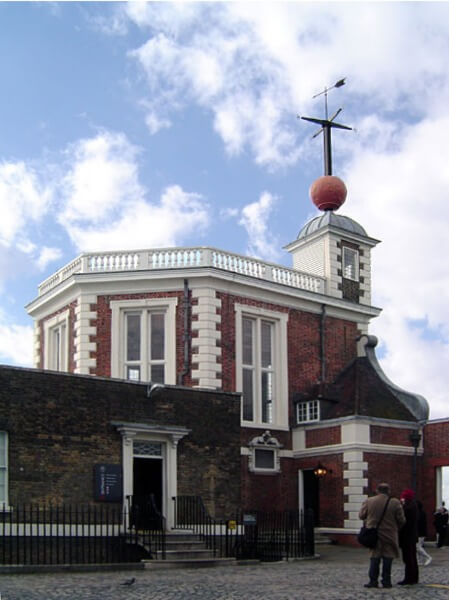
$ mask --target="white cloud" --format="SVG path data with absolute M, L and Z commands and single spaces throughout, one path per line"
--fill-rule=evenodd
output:
M 449 353 L 449 317 L 446 309 L 449 304 L 449 272 L 447 260 L 449 253 L 449 239 L 446 226 L 449 221 L 449 173 L 446 167 L 449 160 L 449 149 L 446 142 L 449 132 L 449 117 L 422 120 L 424 121 L 398 130 L 393 150 L 374 150 L 361 146 L 355 148 L 353 159 L 347 166 L 345 179 L 349 190 L 348 200 L 341 212 L 352 216 L 366 227 L 369 235 L 384 241 L 372 251 L 374 303 L 384 307 L 383 314 L 372 323 L 372 330 L 385 342 L 386 355 L 382 361 L 385 370 L 396 383 L 426 396 L 432 406 L 432 417 L 446 415 L 447 375 L 447 361 Z M 429 152 L 430 148 L 438 150 Z
M 259 257 L 267 260 L 274 261 L 279 258 L 279 245 L 278 240 L 273 238 L 269 228 L 269 220 L 277 199 L 268 192 L 264 192 L 256 202 L 247 205 L 242 209 L 239 224 L 244 227 L 247 232 L 249 238 L 247 251 L 250 255 Z
M 138 181 L 136 157 L 138 152 L 137 148 L 131 144 L 123 134 L 105 131 L 92 138 L 81 140 L 69 147 L 67 155 L 70 166 L 62 184 L 63 192 L 66 199 L 65 206 L 59 220 L 63 225 L 70 226 L 84 221 L 99 222 L 114 215 L 124 201 L 133 201 L 140 200 L 143 196 L 143 190 Z
M 23 162 L 3 162 L 0 166 L 0 244 L 7 247 L 19 242 L 24 247 L 30 247 L 30 242 L 27 238 L 26 227 L 31 222 L 38 222 L 47 213 L 51 199 L 51 189 L 41 184 L 35 171 Z
M 39 269 L 43 271 L 50 263 L 61 258 L 62 256 L 62 252 L 60 248 L 50 247 L 45 246 L 40 249 L 40 252 L 38 258 L 36 262 Z
M 114 221 L 86 227 L 71 227 L 69 231 L 74 242 L 82 251 L 131 249 L 175 246 L 188 237 L 195 233 L 196 244 L 203 229 L 207 227 L 209 220 L 207 206 L 198 194 L 185 192 L 180 186 L 175 185 L 165 189 L 158 204 L 154 204 L 140 200 L 128 202 L 124 204 L 120 213 Z
M 5 313 L 1 312 L 0 317 L 0 362 L 28 367 L 33 365 L 33 330 L 32 326 L 25 326 L 10 323 L 10 320 Z
M 155 112 L 148 112 L 145 118 L 146 124 L 152 136 L 162 129 L 171 127 L 171 123 L 168 119 L 162 118 Z
M 449 85 L 445 58 L 449 50 L 449 23 L 447 6 L 427 3 L 348 3 L 272 3 L 258 4 L 256 11 L 254 3 L 187 3 L 166 5 L 129 3 L 127 9 L 129 19 L 152 34 L 148 41 L 132 53 L 146 74 L 154 110 L 162 110 L 165 119 L 170 110 L 178 110 L 190 101 L 212 112 L 215 131 L 220 135 L 229 154 L 237 154 L 248 148 L 257 163 L 273 168 L 294 163 L 306 151 L 302 144 L 307 132 L 294 121 L 296 113 L 311 110 L 321 113 L 321 102 L 311 100 L 313 94 L 345 75 L 352 86 L 352 96 L 357 98 L 357 114 L 370 116 L 374 107 L 386 114 L 394 109 L 411 118 L 421 117 L 431 110 L 446 110 L 442 99 Z
M 209 223 L 208 205 L 200 195 L 188 192 L 176 185 L 167 187 L 159 198 L 149 202 L 145 188 L 139 182 L 137 157 L 138 149 L 122 134 L 103 131 L 93 138 L 81 140 L 70 147 L 67 153 L 69 164 L 68 173 L 64 176 L 61 189 L 65 203 L 59 219 L 75 245 L 80 251 L 132 249 L 175 245 L 194 233 L 198 236 Z

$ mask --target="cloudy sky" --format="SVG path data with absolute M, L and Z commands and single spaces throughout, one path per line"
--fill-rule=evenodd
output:
M 0 362 L 31 366 L 31 323 L 23 307 L 36 296 L 37 284 L 82 251 L 180 245 L 211 245 L 291 266 L 290 256 L 281 248 L 295 239 L 301 226 L 316 214 L 308 197 L 308 186 L 323 172 L 321 140 L 312 140 L 313 126 L 297 119 L 297 114 L 323 117 L 323 98 L 312 99 L 313 95 L 345 76 L 348 84 L 329 93 L 329 111 L 344 108 L 338 120 L 356 129 L 334 133 L 334 172 L 344 179 L 350 192 L 341 212 L 359 221 L 372 237 L 383 240 L 373 253 L 374 304 L 384 309 L 371 328 L 381 341 L 379 352 L 385 372 L 396 383 L 429 399 L 432 419 L 449 415 L 446 397 L 449 386 L 449 166 L 449 3 L 254 3 L 0 3 Z

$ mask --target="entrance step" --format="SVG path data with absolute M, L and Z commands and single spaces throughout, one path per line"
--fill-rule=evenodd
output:
M 315 530 L 314 534 L 315 544 L 316 545 L 328 544 L 332 544 L 332 541 L 327 535 Z
M 143 559 L 145 568 L 149 568 L 165 566 L 165 568 L 184 567 L 196 567 L 194 568 L 213 566 L 235 562 L 235 559 L 225 559 L 214 556 L 214 549 L 207 548 L 205 543 L 200 536 L 188 531 L 182 531 L 170 532 L 166 534 L 165 555 L 165 559 L 162 558 L 163 554 L 161 550 L 153 551 L 153 559 Z

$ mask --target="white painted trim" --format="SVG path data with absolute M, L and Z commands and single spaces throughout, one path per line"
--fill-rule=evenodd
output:
M 35 320 L 33 330 L 33 368 L 37 368 L 44 365 L 40 365 L 40 352 L 41 348 L 40 331 L 40 325 L 38 321 Z
M 329 293 L 319 293 L 292 287 L 271 281 L 248 277 L 241 274 L 204 267 L 200 269 L 172 269 L 153 271 L 142 271 L 74 274 L 57 287 L 26 305 L 27 313 L 37 320 L 55 309 L 56 305 L 60 306 L 62 298 L 66 304 L 77 295 L 73 295 L 76 290 L 82 289 L 97 295 L 129 294 L 156 291 L 168 292 L 182 289 L 184 278 L 188 278 L 192 288 L 208 287 L 224 293 L 251 298 L 256 297 L 262 301 L 319 314 L 323 302 L 328 306 L 328 314 L 332 315 L 333 308 L 337 309 L 345 316 L 341 317 L 351 321 L 367 321 L 381 313 L 379 308 L 352 303 L 340 298 L 333 298 Z
M 97 334 L 97 328 L 90 325 L 90 321 L 97 319 L 97 311 L 91 311 L 91 304 L 97 304 L 97 295 L 88 294 L 81 294 L 78 299 L 78 302 L 75 308 L 75 318 L 74 329 L 76 334 L 74 342 L 75 348 L 75 353 L 74 357 L 75 365 L 74 373 L 85 374 L 90 374 L 90 368 L 95 369 L 97 365 L 96 358 L 91 358 L 91 352 L 97 351 L 97 344 L 94 342 L 90 342 L 90 336 Z
M 298 469 L 298 506 L 299 511 L 303 511 L 304 509 L 304 482 L 303 469 Z
M 188 434 L 190 430 L 179 427 L 161 427 L 144 424 L 118 423 L 113 423 L 122 437 L 123 495 L 123 501 L 126 502 L 127 496 L 131 496 L 133 492 L 133 439 L 144 441 L 154 441 L 162 443 L 163 477 L 163 487 L 162 512 L 166 519 L 167 530 L 174 529 L 174 505 L 172 498 L 177 496 L 177 449 L 178 441 Z
M 192 314 L 198 318 L 191 322 L 192 331 L 197 331 L 198 335 L 192 338 L 192 348 L 197 349 L 196 353 L 192 355 L 192 378 L 199 381 L 194 387 L 216 389 L 221 388 L 222 384 L 221 372 L 222 366 L 218 359 L 221 355 L 221 331 L 216 328 L 221 321 L 221 316 L 216 312 L 221 306 L 221 299 L 216 297 L 216 292 L 214 288 L 197 288 L 191 286 L 192 299 L 197 299 L 198 303 L 192 306 Z
M 375 444 L 361 444 L 354 443 L 350 444 L 340 444 L 321 446 L 300 450 L 293 448 L 293 458 L 301 458 L 315 456 L 334 454 L 339 454 L 353 450 L 359 450 L 366 452 L 381 454 L 402 455 L 412 456 L 414 453 L 414 449 L 410 447 Z M 422 455 L 423 451 L 418 450 L 418 455 Z

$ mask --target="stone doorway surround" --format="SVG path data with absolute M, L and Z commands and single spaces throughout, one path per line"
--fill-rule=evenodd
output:
M 179 440 L 189 434 L 190 430 L 182 427 L 158 425 L 152 425 L 137 423 L 123 423 L 113 422 L 112 424 L 122 436 L 123 495 L 123 501 L 133 493 L 133 444 L 134 440 L 150 442 L 159 442 L 162 446 L 162 458 L 163 462 L 162 473 L 163 499 L 162 512 L 166 520 L 167 531 L 174 528 L 174 507 L 171 498 L 177 497 L 177 448 Z

